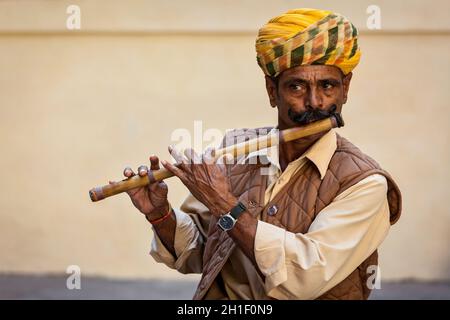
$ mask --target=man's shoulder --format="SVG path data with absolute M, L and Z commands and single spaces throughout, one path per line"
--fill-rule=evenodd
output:
M 331 160 L 342 165 L 346 162 L 351 162 L 360 169 L 381 169 L 381 166 L 370 156 L 365 153 L 359 148 L 347 139 L 343 137 L 336 133 L 337 141 L 337 145 L 335 153 Z
M 337 140 L 337 145 L 336 150 L 331 159 L 328 168 L 325 180 L 330 179 L 339 183 L 341 191 L 357 183 L 361 180 L 371 175 L 376 174 L 388 175 L 375 160 L 363 152 L 356 146 L 348 140 L 340 135 L 336 134 Z
M 371 177 L 368 181 L 382 187 L 387 182 L 388 191 L 387 194 L 389 204 L 391 220 L 392 225 L 400 218 L 402 207 L 402 198 L 401 193 L 396 183 L 389 173 L 381 168 L 379 164 L 372 158 L 363 152 L 347 139 L 337 135 L 337 146 L 336 151 L 329 164 L 330 178 L 335 179 L 339 182 L 340 191 L 343 191 L 366 178 Z M 380 175 L 385 178 L 384 180 Z

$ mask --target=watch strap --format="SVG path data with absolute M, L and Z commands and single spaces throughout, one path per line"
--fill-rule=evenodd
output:
M 230 210 L 230 214 L 236 221 L 240 215 L 247 210 L 247 209 L 244 204 L 243 204 L 240 202 L 238 202 L 238 204 Z

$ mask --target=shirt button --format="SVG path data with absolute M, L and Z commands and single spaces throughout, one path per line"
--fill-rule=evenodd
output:
M 267 213 L 269 216 L 273 216 L 277 213 L 278 209 L 276 205 L 273 205 L 269 207 L 267 211 Z

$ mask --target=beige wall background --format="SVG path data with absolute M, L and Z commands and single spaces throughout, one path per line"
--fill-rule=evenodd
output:
M 396 178 L 403 193 L 403 217 L 392 229 L 381 249 L 381 275 L 386 281 L 413 278 L 427 280 L 450 279 L 450 213 L 448 208 L 450 172 L 449 82 L 450 23 L 447 17 L 450 7 L 448 1 L 393 1 L 271 1 L 263 4 L 259 1 L 52 1 L 0 1 L 0 137 L 2 178 L 0 182 L 0 272 L 33 274 L 64 273 L 69 265 L 80 265 L 82 274 L 126 278 L 180 278 L 185 277 L 153 261 L 148 254 L 152 232 L 144 217 L 134 209 L 125 194 L 97 203 L 91 203 L 87 193 L 91 187 L 107 183 L 108 179 L 120 179 L 124 165 L 137 166 L 147 161 L 149 155 L 154 153 L 169 160 L 166 148 L 175 129 L 185 128 L 193 132 L 195 120 L 202 120 L 203 131 L 210 128 L 252 127 L 275 124 L 277 112 L 270 108 L 265 93 L 263 76 L 255 61 L 254 41 L 257 30 L 270 17 L 294 7 L 317 7 L 335 10 L 349 17 L 361 31 L 362 62 L 354 72 L 349 101 L 344 110 L 345 128 L 338 130 L 375 159 Z M 381 8 L 382 30 L 366 30 L 367 6 L 375 4 Z M 66 30 L 67 8 L 71 3 L 81 7 L 81 31 Z M 177 180 L 169 179 L 170 199 L 176 207 L 188 192 Z

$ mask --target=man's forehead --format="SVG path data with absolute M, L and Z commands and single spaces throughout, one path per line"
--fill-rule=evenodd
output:
M 298 78 L 303 79 L 311 78 L 318 79 L 331 79 L 329 78 L 340 80 L 343 75 L 341 71 L 338 67 L 331 65 L 305 65 L 303 66 L 299 66 L 285 70 L 281 75 L 280 79 L 286 80 Z

